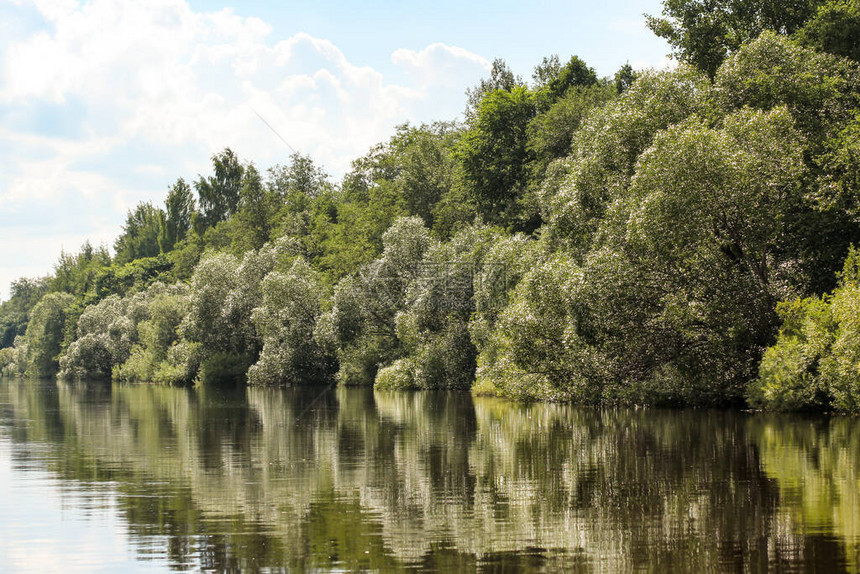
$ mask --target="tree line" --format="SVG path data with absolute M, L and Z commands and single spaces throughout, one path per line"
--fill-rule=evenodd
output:
M 855 1 L 781 2 L 666 0 L 662 16 L 648 18 L 649 27 L 672 44 L 681 63 L 673 70 L 636 72 L 627 64 L 611 78 L 601 78 L 579 58 L 545 57 L 526 82 L 497 59 L 488 78 L 467 92 L 465 121 L 399 126 L 393 136 L 356 160 L 340 183 L 301 153 L 264 172 L 226 149 L 212 157 L 212 173 L 188 183 L 180 178 L 169 189 L 163 207 L 144 202 L 130 211 L 113 253 L 86 244 L 77 254 L 62 254 L 50 277 L 18 280 L 0 309 L 0 367 L 3 373 L 180 384 L 246 381 L 254 386 L 336 382 L 385 388 L 454 388 L 527 400 L 686 405 L 746 405 L 769 409 L 860 411 L 859 263 L 851 245 L 860 244 L 860 65 L 860 5 Z

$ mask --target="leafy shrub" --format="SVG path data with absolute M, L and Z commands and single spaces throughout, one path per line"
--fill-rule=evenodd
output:
M 326 294 L 321 276 L 311 268 L 303 258 L 298 257 L 287 272 L 271 271 L 261 284 L 262 304 L 253 311 L 252 320 L 257 332 L 263 341 L 263 348 L 259 359 L 248 371 L 249 384 L 274 385 L 301 383 L 319 383 L 325 381 L 332 371 L 333 364 L 332 357 L 328 356 L 313 337 L 317 321 L 322 313 L 322 304 Z
M 74 304 L 75 299 L 72 295 L 65 293 L 47 293 L 32 310 L 26 333 L 27 349 L 26 354 L 27 373 L 33 376 L 42 377 L 51 376 L 57 373 L 59 366 L 58 361 L 66 325 L 66 321 L 70 307 Z
M 776 343 L 766 350 L 756 379 L 748 386 L 748 397 L 751 405 L 772 410 L 830 410 L 853 413 L 860 412 L 860 288 L 858 270 L 860 253 L 852 248 L 846 260 L 839 286 L 829 295 L 782 303 L 777 307 L 783 322 Z
M 403 390 L 416 388 L 413 362 L 409 359 L 398 359 L 390 365 L 379 370 L 375 378 L 374 388 L 381 390 Z

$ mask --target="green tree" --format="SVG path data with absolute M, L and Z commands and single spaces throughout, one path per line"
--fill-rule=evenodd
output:
M 136 322 L 142 319 L 141 308 L 132 306 L 132 297 L 121 297 L 117 295 L 111 295 L 94 304 L 87 306 L 78 319 L 76 327 L 76 337 L 59 359 L 60 377 L 72 379 L 110 379 L 113 368 L 127 360 L 133 344 L 137 341 Z
M 290 163 L 286 166 L 275 166 L 269 170 L 269 187 L 284 203 L 289 203 L 294 195 L 304 198 L 312 199 L 331 186 L 328 175 L 323 168 L 315 164 L 313 160 L 309 155 L 305 155 L 295 152 L 290 157 Z
M 515 87 L 511 91 L 497 90 L 486 95 L 479 104 L 474 118 L 459 143 L 456 156 L 460 162 L 466 188 L 476 203 L 479 212 L 488 222 L 500 224 L 515 229 L 533 230 L 535 223 L 532 214 L 522 212 L 520 203 L 528 184 L 528 163 L 533 158 L 528 146 L 528 126 L 537 111 L 531 94 L 526 87 Z
M 743 400 L 745 383 L 755 371 L 761 349 L 771 340 L 777 321 L 772 309 L 784 286 L 803 284 L 790 263 L 793 256 L 781 252 L 778 243 L 786 228 L 782 215 L 802 198 L 797 185 L 804 175 L 802 136 L 795 128 L 785 107 L 766 112 L 743 110 L 724 119 L 718 129 L 694 116 L 654 135 L 649 147 L 640 155 L 625 193 L 614 196 L 604 215 L 598 219 L 595 240 L 585 252 L 561 250 L 525 275 L 509 307 L 502 313 L 488 339 L 490 354 L 479 357 L 480 378 L 489 377 L 505 395 L 567 399 L 582 401 L 616 400 L 710 404 Z M 582 253 L 579 262 L 569 255 Z
M 54 275 L 50 282 L 50 290 L 55 291 L 63 291 L 74 295 L 78 297 L 82 297 L 93 288 L 96 278 L 100 272 L 111 264 L 111 258 L 105 246 L 95 249 L 87 240 L 77 254 L 69 254 L 62 250 L 59 260 L 54 267 Z
M 396 332 L 396 315 L 406 307 L 408 286 L 420 275 L 422 258 L 432 242 L 429 232 L 419 217 L 397 218 L 383 236 L 384 248 L 381 257 L 363 266 L 357 276 L 349 277 L 338 284 L 335 290 L 331 311 L 321 319 L 316 336 L 323 349 L 337 349 L 340 366 L 337 376 L 339 383 L 346 385 L 372 385 L 379 368 L 398 358 L 403 352 Z
M 234 255 L 218 253 L 203 258 L 196 268 L 190 284 L 190 309 L 183 328 L 183 337 L 199 343 L 209 352 L 218 352 L 225 353 L 235 350 L 233 342 L 233 329 L 225 312 L 228 298 L 236 286 L 239 262 Z
M 438 122 L 430 125 L 411 126 L 407 124 L 398 127 L 396 135 L 391 139 L 389 147 L 397 167 L 396 183 L 404 199 L 405 209 L 409 215 L 416 215 L 422 218 L 427 226 L 433 228 L 435 221 L 437 204 L 453 189 L 455 177 L 455 164 L 453 153 L 460 131 L 456 124 Z
M 179 330 L 181 336 L 188 344 L 183 348 L 194 349 L 194 355 L 185 358 L 199 362 L 198 380 L 203 384 L 220 383 L 232 383 L 243 380 L 249 367 L 256 362 L 262 347 L 262 342 L 252 320 L 254 309 L 260 306 L 263 296 L 261 285 L 266 275 L 298 255 L 298 244 L 293 240 L 283 238 L 256 251 L 252 250 L 245 253 L 241 260 L 228 253 L 214 253 L 203 258 L 196 268 L 192 277 L 188 297 L 188 311 Z
M 856 219 L 860 217 L 860 112 L 854 120 L 849 122 L 833 137 L 826 142 L 824 152 L 816 161 L 823 169 L 818 190 L 815 196 L 816 202 L 825 210 L 838 210 L 846 212 Z
M 726 57 L 740 48 L 743 44 L 756 38 L 766 29 L 782 34 L 791 34 L 800 29 L 808 19 L 814 15 L 820 0 L 664 0 L 661 17 L 646 16 L 647 25 L 657 35 L 667 40 L 674 49 L 674 55 L 682 61 L 695 66 L 712 78 Z
M 155 207 L 150 203 L 141 203 L 133 210 L 128 212 L 123 231 L 114 244 L 115 254 L 114 262 L 120 264 L 128 263 L 138 258 L 153 257 L 160 254 L 159 237 L 165 216 L 163 211 Z
M 377 388 L 422 388 L 429 389 L 452 388 L 469 389 L 474 378 L 477 351 L 471 340 L 468 327 L 474 308 L 474 292 L 475 278 L 480 272 L 483 258 L 499 235 L 486 226 L 465 227 L 448 242 L 431 244 L 423 255 L 418 274 L 406 287 L 406 305 L 395 317 L 395 332 L 405 355 L 378 372 L 375 383 Z
M 595 71 L 577 56 L 572 56 L 568 62 L 562 66 L 557 55 L 545 57 L 540 65 L 536 67 L 533 77 L 535 83 L 534 90 L 534 96 L 539 109 L 544 110 L 564 95 L 572 88 L 583 88 L 595 85 L 598 81 Z
M 485 96 L 497 90 L 510 91 L 517 87 L 520 87 L 524 85 L 521 77 L 515 75 L 504 60 L 500 58 L 496 58 L 492 63 L 489 78 L 483 78 L 476 87 L 468 88 L 466 91 L 467 103 L 466 118 L 471 119 Z
M 252 249 L 259 249 L 271 238 L 273 214 L 277 211 L 277 197 L 265 186 L 259 173 L 254 165 L 250 164 L 245 168 L 238 211 L 233 218 L 233 222 L 236 228 L 234 232 L 234 245 L 238 243 L 236 251 L 242 252 Z
M 49 282 L 47 278 L 40 279 L 20 278 L 10 284 L 10 299 L 0 303 L 0 348 L 12 347 L 16 338 L 25 335 L 30 312 L 49 288 Z
M 267 188 L 275 198 L 277 205 L 277 213 L 273 214 L 272 221 L 273 233 L 278 236 L 285 235 L 304 237 L 309 233 L 314 205 L 317 201 L 325 202 L 335 189 L 325 171 L 314 163 L 311 157 L 295 153 L 291 156 L 289 165 L 278 165 L 268 169 Z
M 594 110 L 574 133 L 570 155 L 553 166 L 543 182 L 539 196 L 543 219 L 542 236 L 554 247 L 571 250 L 576 258 L 583 256 L 589 249 L 606 211 L 617 199 L 625 196 L 639 156 L 650 146 L 655 134 L 671 125 L 682 121 L 696 111 L 706 111 L 711 85 L 704 76 L 686 65 L 670 72 L 644 72 L 634 85 L 616 100 Z
M 638 75 L 633 69 L 629 62 L 623 65 L 614 75 L 614 83 L 617 94 L 621 94 L 630 88 Z
M 498 293 L 511 301 L 505 308 L 490 314 L 486 308 L 472 325 L 473 336 L 479 340 L 478 374 L 477 389 L 481 392 L 528 400 L 575 400 L 581 403 L 598 403 L 606 398 L 604 385 L 610 360 L 591 345 L 583 332 L 587 330 L 587 322 L 580 319 L 578 311 L 577 288 L 582 283 L 582 270 L 568 257 L 560 252 L 542 261 L 532 258 L 533 266 L 522 277 L 512 294 Z
M 32 310 L 26 333 L 26 341 L 27 349 L 26 353 L 27 373 L 32 376 L 41 377 L 47 377 L 56 374 L 59 366 L 58 361 L 61 349 L 61 345 L 65 337 L 66 321 L 70 310 L 76 299 L 72 295 L 65 293 L 47 293 Z
M 165 203 L 165 214 L 159 232 L 158 241 L 161 251 L 166 253 L 172 250 L 177 243 L 183 240 L 191 229 L 192 219 L 195 212 L 195 201 L 190 186 L 180 177 L 169 190 Z
M 92 288 L 84 299 L 86 303 L 94 303 L 111 294 L 124 295 L 145 289 L 155 281 L 166 281 L 173 271 L 173 262 L 163 254 L 153 257 L 143 257 L 124 264 L 113 263 L 110 267 L 102 268 L 93 280 Z
M 860 335 L 860 253 L 852 247 L 844 263 L 837 287 L 830 294 L 781 302 L 777 307 L 782 323 L 776 343 L 766 350 L 757 377 L 748 386 L 748 400 L 755 406 L 772 410 L 794 411 L 801 410 L 831 410 L 849 413 L 860 413 Z
M 154 382 L 164 384 L 190 383 L 190 374 L 185 365 L 177 365 L 173 355 L 183 346 L 179 336 L 179 330 L 188 312 L 188 287 L 184 284 L 166 286 L 156 282 L 148 288 L 144 298 L 145 314 L 140 317 L 136 325 L 136 342 L 129 350 L 124 361 L 116 361 L 112 373 L 114 380 L 133 382 Z
M 857 104 L 857 91 L 860 86 L 856 64 L 800 46 L 790 39 L 771 32 L 765 32 L 755 40 L 745 45 L 718 70 L 714 82 L 714 96 L 719 106 L 724 110 L 729 111 L 748 106 L 766 110 L 776 106 L 786 105 L 800 128 L 816 146 L 833 134 L 833 128 L 853 118 Z
M 659 367 L 660 384 L 678 389 L 682 400 L 740 400 L 743 384 L 754 372 L 761 348 L 773 338 L 776 317 L 773 309 L 782 285 L 802 285 L 802 279 L 790 265 L 780 265 L 780 260 L 788 255 L 779 251 L 778 242 L 786 228 L 783 216 L 802 200 L 796 183 L 804 177 L 803 141 L 785 107 L 766 112 L 744 110 L 726 118 L 721 130 L 710 129 L 692 119 L 657 136 L 653 145 L 639 160 L 639 169 L 631 184 L 626 233 L 630 260 L 639 270 L 656 303 L 650 323 L 678 342 L 665 345 L 668 353 Z M 700 385 L 696 378 L 712 372 L 709 383 Z
M 860 3 L 856 0 L 831 0 L 819 6 L 817 11 L 796 34 L 797 38 L 804 44 L 819 50 L 849 58 L 855 61 L 860 61 Z
M 244 168 L 235 154 L 230 148 L 226 148 L 221 152 L 212 156 L 214 175 L 208 177 L 200 176 L 194 185 L 198 195 L 198 200 L 201 212 L 197 219 L 196 229 L 200 235 L 207 229 L 226 219 L 235 213 L 239 205 L 243 180 Z
M 532 187 L 538 187 L 543 183 L 546 171 L 552 161 L 569 156 L 574 137 L 582 122 L 592 110 L 604 105 L 614 98 L 614 91 L 610 86 L 597 84 L 588 87 L 575 87 L 569 90 L 545 111 L 539 114 L 529 122 L 527 134 L 529 139 L 527 145 L 533 156 L 529 169 Z
M 337 193 L 326 193 L 315 199 L 312 205 L 309 226 L 308 249 L 316 266 L 332 278 L 337 279 L 354 272 L 380 254 L 383 246 L 383 235 L 396 219 L 405 214 L 404 199 L 395 182 L 397 171 L 390 156 L 382 145 L 375 147 L 365 156 L 353 162 L 353 170 L 345 176 L 341 190 Z
M 744 46 L 721 66 L 715 79 L 713 94 L 722 114 L 748 106 L 764 110 L 785 105 L 806 141 L 805 163 L 811 176 L 800 181 L 806 201 L 795 204 L 783 217 L 786 224 L 786 232 L 781 239 L 781 250 L 795 254 L 795 264 L 804 270 L 811 293 L 829 291 L 834 287 L 833 273 L 841 264 L 850 243 L 860 241 L 853 213 L 852 150 L 854 146 L 851 126 L 856 114 L 858 88 L 860 88 L 860 69 L 856 64 L 800 46 L 789 39 L 766 31 L 754 41 Z
M 322 306 L 327 294 L 322 277 L 308 265 L 303 258 L 297 257 L 286 272 L 273 271 L 266 275 L 261 286 L 262 296 L 261 304 L 253 311 L 252 321 L 263 342 L 263 347 L 259 359 L 248 371 L 248 383 L 256 385 L 275 385 L 326 382 L 334 370 L 334 357 L 326 354 L 313 337 L 317 322 L 322 313 Z

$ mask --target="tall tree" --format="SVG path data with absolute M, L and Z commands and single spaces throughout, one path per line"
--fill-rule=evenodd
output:
M 102 269 L 110 265 L 111 261 L 110 255 L 105 247 L 94 248 L 87 240 L 82 246 L 78 253 L 69 253 L 62 251 L 59 259 L 54 268 L 54 276 L 50 282 L 50 290 L 55 291 L 62 291 L 78 296 L 84 295 L 93 285 L 95 278 Z
M 588 87 L 597 83 L 597 76 L 594 70 L 588 67 L 584 61 L 576 56 L 572 56 L 568 62 L 562 66 L 556 54 L 548 58 L 544 58 L 541 64 L 536 67 L 533 76 L 535 83 L 535 93 L 537 97 L 539 106 L 544 109 L 548 107 L 564 95 L 570 89 L 576 87 Z
M 16 337 L 24 335 L 26 330 L 31 310 L 48 290 L 48 278 L 35 279 L 27 278 L 21 278 L 11 282 L 10 288 L 10 299 L 0 304 L 0 348 L 12 347 Z
M 797 34 L 797 38 L 805 44 L 814 48 L 858 61 L 860 61 L 860 0 L 831 0 L 818 8 L 815 14 Z
M 510 91 L 497 90 L 485 96 L 478 107 L 474 118 L 458 145 L 457 156 L 461 163 L 464 180 L 481 213 L 487 221 L 520 229 L 525 224 L 519 219 L 518 202 L 526 188 L 528 171 L 526 167 L 531 157 L 527 144 L 527 130 L 529 123 L 535 115 L 535 105 L 530 91 L 524 87 L 517 87 Z
M 782 34 L 791 34 L 801 28 L 807 20 L 815 14 L 817 6 L 824 3 L 820 0 L 664 0 L 662 16 L 646 16 L 647 26 L 657 35 L 667 40 L 674 49 L 676 57 L 697 67 L 712 77 L 728 55 L 767 29 Z
M 310 156 L 295 153 L 290 156 L 290 162 L 285 165 L 277 165 L 269 169 L 266 184 L 267 190 L 277 205 L 278 212 L 272 222 L 274 232 L 278 235 L 288 235 L 302 237 L 308 233 L 311 205 L 322 195 L 329 193 L 334 190 L 327 173 L 315 163 Z
M 490 72 L 490 77 L 482 79 L 478 85 L 472 88 L 466 89 L 467 103 L 466 118 L 470 118 L 475 114 L 480 103 L 486 95 L 498 90 L 510 91 L 519 86 L 523 85 L 522 78 L 514 74 L 503 59 L 497 57 L 492 64 Z
M 294 194 L 300 194 L 308 198 L 314 198 L 330 185 L 327 172 L 315 163 L 309 155 L 303 155 L 297 152 L 290 155 L 290 162 L 288 166 L 279 165 L 269 170 L 269 186 L 283 201 L 288 202 Z
M 254 165 L 250 163 L 245 170 L 241 192 L 239 208 L 235 218 L 239 228 L 243 250 L 260 248 L 270 239 L 272 226 L 271 222 L 276 209 L 276 196 L 264 185 L 259 172 Z
M 617 94 L 621 94 L 631 87 L 637 76 L 637 75 L 631 65 L 627 62 L 614 74 L 614 81 Z
M 438 122 L 430 125 L 413 126 L 405 125 L 398 127 L 397 134 L 390 140 L 389 149 L 397 166 L 396 182 L 404 199 L 408 214 L 420 216 L 428 227 L 433 227 L 437 203 L 450 191 L 454 181 L 454 171 L 453 150 L 460 133 L 456 125 L 451 123 Z
M 166 213 L 159 232 L 158 243 L 163 252 L 171 251 L 176 243 L 185 238 L 191 227 L 192 217 L 195 211 L 195 201 L 190 186 L 180 177 L 169 190 L 165 203 Z
M 58 359 L 66 328 L 66 321 L 69 316 L 70 309 L 76 300 L 72 295 L 65 293 L 47 293 L 33 309 L 26 333 L 28 374 L 32 376 L 43 377 L 54 375 L 58 369 Z
M 195 188 L 198 194 L 201 213 L 198 219 L 199 231 L 203 231 L 225 220 L 236 212 L 240 201 L 244 172 L 244 168 L 236 155 L 230 148 L 226 148 L 221 152 L 212 156 L 214 175 L 207 177 L 200 176 L 195 183 Z
M 163 211 L 146 202 L 138 204 L 134 210 L 129 211 L 126 220 L 122 233 L 115 243 L 115 262 L 120 264 L 129 262 L 139 258 L 157 256 L 161 251 L 158 240 L 163 220 L 165 216 Z
M 577 87 L 570 89 L 547 109 L 539 114 L 528 124 L 528 146 L 534 155 L 530 167 L 532 187 L 543 187 L 545 174 L 550 162 L 569 155 L 574 135 L 579 129 L 582 121 L 594 108 L 604 105 L 616 96 L 616 88 L 605 83 L 601 83 L 586 87 Z

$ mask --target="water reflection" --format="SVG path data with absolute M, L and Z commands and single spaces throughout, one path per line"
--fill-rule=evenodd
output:
M 18 479 L 47 471 L 77 510 L 97 517 L 107 506 L 117 513 L 128 532 L 132 561 L 162 563 L 172 569 L 261 570 L 265 569 L 495 571 L 781 571 L 817 569 L 834 572 L 860 570 L 860 421 L 846 418 L 810 419 L 725 412 L 633 410 L 590 410 L 550 404 L 521 405 L 459 393 L 383 393 L 366 389 L 198 390 L 159 387 L 5 381 L 0 384 L 0 450 L 9 450 L 11 471 Z

